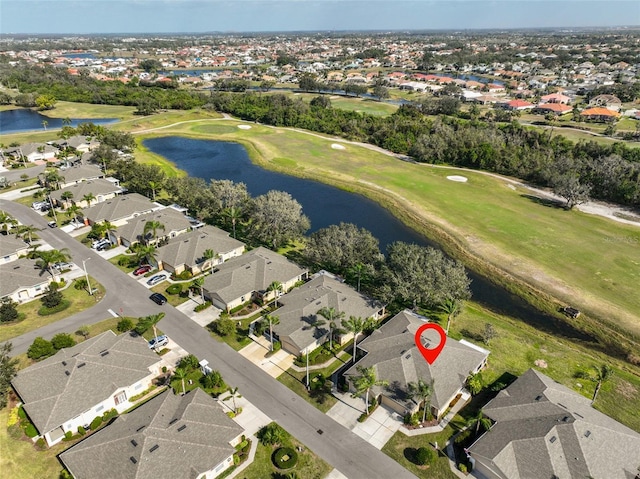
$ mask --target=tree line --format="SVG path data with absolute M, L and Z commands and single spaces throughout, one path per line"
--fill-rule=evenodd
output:
M 527 128 L 514 121 L 507 123 L 463 119 L 442 115 L 435 118 L 427 116 L 431 111 L 418 104 L 403 104 L 394 114 L 384 117 L 332 108 L 330 102 L 317 100 L 310 103 L 278 94 L 262 95 L 252 92 L 237 94 L 212 91 L 208 106 L 222 112 L 229 113 L 246 120 L 277 126 L 301 128 L 373 144 L 402 155 L 407 155 L 419 162 L 451 165 L 485 170 L 520 178 L 540 186 L 552 186 L 561 177 L 569 177 L 588 187 L 591 197 L 626 205 L 640 206 L 640 149 L 628 147 L 621 142 L 600 145 L 594 141 L 582 141 L 575 143 L 559 135 L 553 136 L 550 132 Z

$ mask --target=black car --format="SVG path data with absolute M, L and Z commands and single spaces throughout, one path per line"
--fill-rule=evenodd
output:
M 150 297 L 150 299 L 159 305 L 163 305 L 167 302 L 167 298 L 163 295 L 159 293 L 153 293 Z

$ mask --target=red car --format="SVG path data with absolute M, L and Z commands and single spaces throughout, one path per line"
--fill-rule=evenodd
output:
M 134 276 L 138 276 L 144 274 L 145 274 L 152 270 L 152 266 L 148 265 L 143 265 L 139 267 L 133 272 Z

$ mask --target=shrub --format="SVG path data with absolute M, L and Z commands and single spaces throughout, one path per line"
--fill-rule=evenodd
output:
M 48 341 L 41 337 L 37 337 L 29 348 L 28 347 L 27 356 L 31 359 L 36 360 L 42 358 L 48 357 L 54 354 L 55 350 L 52 344 Z
M 86 431 L 84 427 L 83 426 L 79 426 L 78 429 L 78 433 L 83 436 L 84 435 L 86 434 Z
M 205 375 L 201 378 L 201 382 L 203 386 L 207 389 L 221 388 L 225 386 L 224 380 L 219 372 L 215 370 Z
M 40 437 L 35 443 L 35 448 L 40 451 L 47 449 L 46 443 L 43 437 Z
M 274 340 L 273 345 L 273 351 L 269 352 L 272 354 L 274 354 L 280 350 L 281 350 L 282 346 L 280 341 L 276 340 Z
M 131 261 L 132 260 L 128 257 L 124 256 L 118 259 L 117 264 L 120 266 L 124 266 L 128 267 L 130 265 Z
M 116 409 L 110 409 L 103 414 L 102 419 L 103 417 L 103 422 L 106 422 L 115 417 L 119 414 L 118 413 Z
M 234 333 L 236 330 L 236 322 L 228 318 L 222 318 L 222 317 L 213 323 L 213 328 L 216 333 L 222 336 L 227 336 Z
M 430 448 L 425 447 L 421 447 L 417 449 L 415 456 L 416 462 L 419 465 L 428 465 L 433 463 L 436 458 L 436 454 L 434 450 Z
M 458 468 L 461 472 L 466 473 L 467 471 L 467 466 L 465 464 L 461 463 L 458 466 Z
M 281 447 L 275 451 L 272 457 L 272 461 L 275 466 L 280 469 L 288 469 L 292 468 L 297 464 L 298 458 L 297 452 L 293 448 L 287 447 Z
M 38 433 L 35 427 L 32 423 L 29 422 L 24 429 L 25 434 L 30 438 L 37 437 Z
M 72 439 L 73 435 L 71 431 L 66 431 L 63 440 L 67 440 L 68 441 Z
M 167 294 L 174 295 L 178 294 L 182 292 L 182 285 L 177 283 L 176 284 L 172 284 L 165 289 L 167 290 L 165 290 Z
M 52 307 L 48 307 L 44 306 L 38 310 L 38 315 L 42 316 L 46 316 L 54 314 L 62 311 L 68 308 L 71 304 L 71 302 L 67 300 L 63 300 L 62 302 L 57 305 Z
M 61 304 L 63 300 L 63 294 L 57 290 L 57 283 L 51 283 L 45 295 L 41 299 L 42 304 L 46 308 L 53 308 Z
M 280 426 L 276 423 L 271 423 L 259 429 L 257 436 L 261 443 L 266 446 L 269 445 L 279 444 L 285 439 L 286 435 L 286 431 Z
M 204 303 L 198 305 L 194 308 L 194 312 L 199 312 L 204 310 L 210 307 L 213 304 L 209 301 L 205 301 Z
M 95 430 L 99 428 L 103 421 L 102 416 L 96 416 L 93 420 L 90 425 L 90 429 L 93 430 Z
M 76 343 L 72 336 L 66 333 L 58 333 L 52 338 L 51 342 L 54 348 L 58 350 L 65 348 L 69 348 L 75 345 Z
M 181 359 L 179 362 L 178 367 L 184 369 L 188 373 L 193 371 L 199 368 L 199 361 L 197 357 L 193 354 L 189 354 Z
M 23 407 L 24 406 L 19 406 L 21 407 L 17 408 L 17 414 L 20 419 L 26 419 L 27 417 L 26 412 Z
M 117 331 L 122 333 L 125 332 L 129 331 L 133 329 L 134 325 L 132 320 L 128 318 L 122 318 L 117 324 Z
M 5 298 L 0 305 L 0 322 L 4 323 L 16 321 L 19 317 L 19 314 L 16 308 L 17 304 L 9 298 Z
M 460 446 L 461 445 L 465 444 L 467 440 L 471 437 L 473 433 L 472 429 L 466 429 L 466 430 L 460 433 L 455 437 L 454 442 L 455 444 Z

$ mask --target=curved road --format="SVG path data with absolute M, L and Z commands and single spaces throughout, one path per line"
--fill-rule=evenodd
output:
M 15 355 L 25 351 L 36 336 L 50 337 L 59 332 L 75 331 L 79 326 L 100 321 L 107 317 L 109 308 L 118 311 L 122 308 L 125 315 L 140 316 L 162 312 L 167 314 L 160 324 L 160 328 L 187 351 L 201 359 L 205 359 L 231 383 L 239 387 L 243 395 L 264 413 L 283 427 L 332 466 L 351 479 L 382 477 L 400 479 L 416 477 L 383 453 L 346 428 L 312 406 L 303 399 L 225 344 L 214 339 L 191 319 L 168 304 L 160 307 L 148 300 L 149 292 L 145 287 L 91 250 L 60 230 L 47 228 L 45 219 L 26 206 L 0 199 L 0 209 L 8 212 L 22 223 L 31 224 L 43 228 L 39 235 L 54 248 L 68 248 L 74 261 L 81 264 L 83 259 L 92 259 L 86 264 L 90 274 L 104 286 L 107 292 L 105 298 L 95 307 L 40 329 L 12 339 Z

